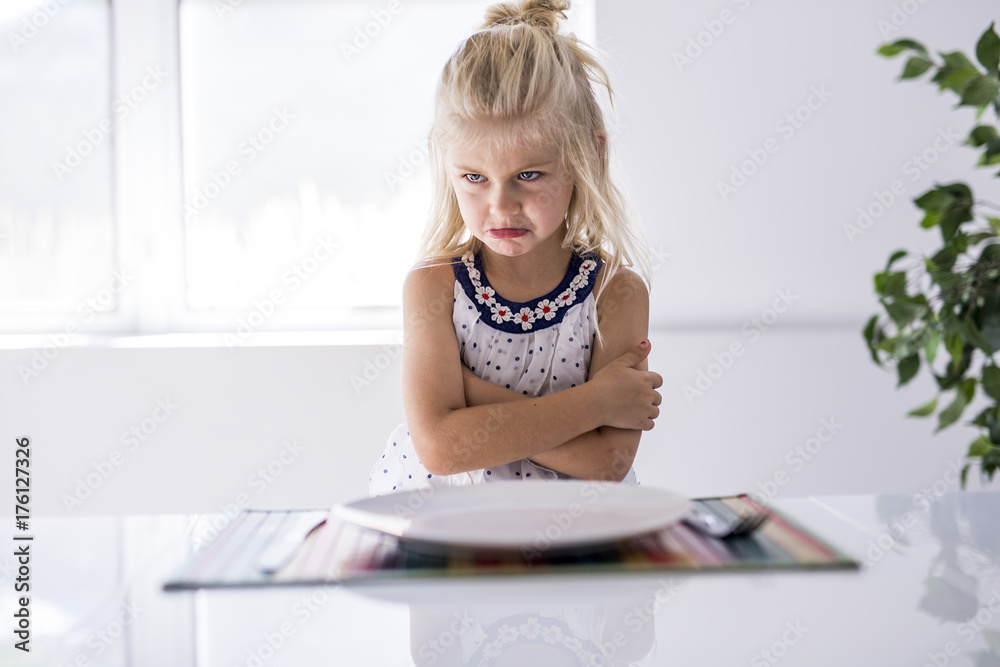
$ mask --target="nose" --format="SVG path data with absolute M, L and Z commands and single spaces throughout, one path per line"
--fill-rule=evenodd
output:
M 509 217 L 517 214 L 520 210 L 520 203 L 517 194 L 512 187 L 503 184 L 499 184 L 494 187 L 490 195 L 490 209 L 493 216 L 500 218 Z

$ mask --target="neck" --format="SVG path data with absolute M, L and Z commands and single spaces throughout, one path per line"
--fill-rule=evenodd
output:
M 498 255 L 484 246 L 481 252 L 483 267 L 491 284 L 506 298 L 516 301 L 526 301 L 546 293 L 558 285 L 565 275 L 572 254 L 572 250 L 561 247 L 562 235 L 553 235 L 551 241 L 527 254 L 513 257 Z

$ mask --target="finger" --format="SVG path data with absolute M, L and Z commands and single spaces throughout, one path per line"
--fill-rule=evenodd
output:
M 631 350 L 617 358 L 628 367 L 632 368 L 639 364 L 647 357 L 650 350 L 650 344 L 648 340 L 643 340 Z
M 652 383 L 651 385 L 654 390 L 662 386 L 663 382 L 663 379 L 661 375 L 655 372 L 650 372 L 650 375 Z
M 655 396 L 653 400 L 653 404 L 654 406 L 658 406 L 660 405 L 662 401 L 662 397 L 658 392 L 654 392 Z

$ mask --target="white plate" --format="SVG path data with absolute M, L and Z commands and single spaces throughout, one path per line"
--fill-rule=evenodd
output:
M 499 548 L 533 547 L 542 550 L 555 546 L 562 547 L 615 540 L 656 530 L 677 522 L 687 514 L 691 502 L 676 493 L 652 487 L 630 487 L 615 483 L 587 481 L 523 482 L 489 482 L 470 486 L 431 488 L 370 498 L 335 507 L 332 513 L 352 523 L 408 539 L 444 544 Z

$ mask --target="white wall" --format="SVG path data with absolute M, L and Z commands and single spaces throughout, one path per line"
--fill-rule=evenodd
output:
M 911 182 L 903 163 L 931 146 L 940 127 L 966 134 L 972 113 L 950 111 L 953 101 L 925 83 L 894 84 L 902 63 L 875 57 L 880 19 L 889 20 L 896 2 L 795 3 L 791 0 L 749 3 L 658 3 L 599 0 L 597 20 L 600 46 L 609 52 L 623 125 L 618 133 L 619 155 L 651 244 L 662 257 L 652 278 L 653 367 L 665 377 L 663 415 L 643 441 L 636 467 L 642 481 L 695 495 L 767 490 L 778 473 L 778 495 L 920 491 L 924 488 L 954 488 L 949 464 L 960 459 L 975 430 L 958 426 L 934 436 L 933 422 L 905 419 L 902 414 L 933 395 L 926 373 L 905 390 L 894 390 L 895 378 L 871 364 L 859 331 L 875 308 L 870 278 L 896 247 L 932 248 L 937 234 L 918 230 L 919 213 L 908 200 L 939 181 L 967 180 L 982 194 L 997 188 L 984 174 L 972 175 L 973 151 L 955 145 Z M 23 383 L 15 369 L 31 361 L 31 350 L 0 348 L 0 431 L 9 440 L 24 433 L 33 437 L 33 512 L 66 515 L 62 498 L 119 449 L 121 464 L 73 514 L 212 511 L 244 494 L 256 507 L 322 506 L 366 494 L 368 470 L 402 413 L 396 360 L 357 391 L 350 377 L 363 375 L 367 362 L 388 364 L 392 347 L 313 344 L 298 345 L 159 347 L 71 347 L 60 350 L 39 375 Z M 890 39 L 913 36 L 937 50 L 971 49 L 975 39 L 998 13 L 993 1 L 927 2 Z M 721 201 L 715 183 L 771 136 L 781 147 L 728 201 Z M 849 243 L 843 227 L 896 179 L 904 180 L 906 193 L 862 236 Z M 691 65 L 679 72 L 671 56 L 728 7 L 736 18 Z M 777 119 L 805 102 L 814 85 L 834 93 L 790 139 L 774 128 Z M 816 435 L 824 418 L 844 426 L 801 469 L 787 454 Z M 120 435 L 154 416 L 158 398 L 178 406 L 133 452 Z M 779 289 L 797 298 L 759 338 L 746 334 L 743 325 L 771 308 Z M 304 449 L 271 484 L 250 477 L 278 456 L 289 439 Z M 720 376 L 709 366 L 736 341 L 744 350 Z M 718 376 L 702 395 L 685 398 L 684 385 L 694 386 L 700 370 Z
M 26 387 L 13 371 L 0 375 L 0 392 L 5 398 L 0 426 L 9 438 L 27 434 L 32 438 L 33 512 L 52 515 L 216 511 L 240 498 L 256 507 L 316 507 L 367 495 L 367 476 L 392 428 L 402 419 L 397 361 L 392 346 L 303 346 L 224 348 L 65 348 Z M 636 466 L 642 483 L 668 487 L 693 495 L 747 491 L 784 496 L 843 493 L 916 492 L 950 480 L 948 461 L 958 461 L 971 436 L 969 430 L 956 428 L 932 438 L 930 421 L 904 420 L 902 414 L 932 394 L 928 381 L 895 392 L 894 378 L 872 366 L 854 329 L 802 330 L 784 326 L 753 341 L 735 329 L 660 333 L 652 337 L 651 365 L 665 376 L 663 412 L 655 429 L 644 436 Z M 739 340 L 745 350 L 702 395 L 686 399 L 680 385 L 696 384 L 698 372 Z M 825 418 L 837 431 L 807 462 L 785 459 L 789 451 L 815 437 Z M 2 350 L 0 364 L 9 370 L 31 362 L 31 350 Z M 146 429 L 145 441 L 122 440 L 132 428 Z M 270 482 L 256 473 L 270 464 L 278 474 Z M 289 440 L 303 451 L 284 453 L 285 465 L 277 462 Z M 88 475 L 94 490 L 78 504 L 65 498 L 86 496 Z M 768 488 L 776 473 L 786 473 L 785 483 Z M 99 479 L 97 469 L 114 470 L 106 479 Z M 157 409 L 157 401 L 170 406 L 171 415 Z

